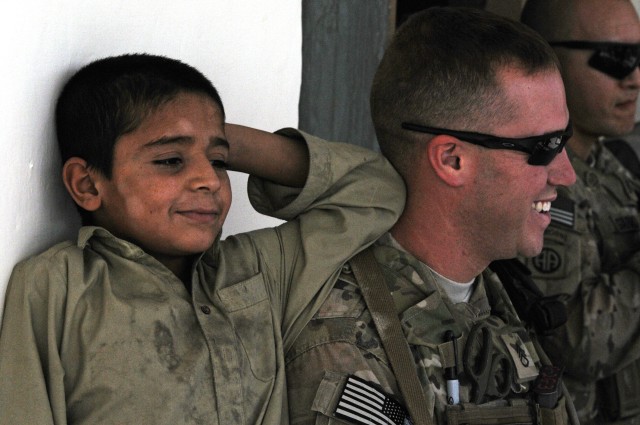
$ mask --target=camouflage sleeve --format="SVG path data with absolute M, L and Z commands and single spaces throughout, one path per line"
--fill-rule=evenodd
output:
M 568 226 L 554 224 L 546 231 L 543 251 L 538 257 L 526 260 L 536 282 L 546 295 L 556 295 L 567 304 L 569 318 L 567 323 L 541 339 L 547 352 L 557 364 L 564 364 L 568 373 L 586 381 L 594 381 L 613 374 L 640 356 L 640 251 L 608 273 L 601 271 L 601 258 L 595 238 L 578 223 Z
M 296 340 L 291 349 L 286 352 L 286 369 L 289 400 L 290 423 L 296 425 L 312 425 L 320 423 L 336 423 L 335 414 L 341 391 L 349 375 L 354 375 L 377 386 L 385 394 L 400 394 L 393 374 L 380 341 L 374 337 L 375 331 L 373 323 L 357 287 L 353 283 L 341 278 L 332 289 L 322 306 Z

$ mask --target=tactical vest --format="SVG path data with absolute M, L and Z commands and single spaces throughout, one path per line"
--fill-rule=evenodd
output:
M 497 299 L 506 310 L 479 322 L 469 330 L 459 330 L 453 325 L 455 338 L 437 345 L 442 371 L 455 367 L 459 371 L 460 389 L 468 402 L 446 406 L 444 419 L 448 425 L 461 424 L 478 425 L 501 424 L 535 424 L 552 425 L 569 423 L 565 402 L 558 383 L 558 370 L 545 367 L 540 375 L 542 363 L 538 355 L 538 348 L 530 338 L 515 314 L 504 290 L 486 279 L 487 298 L 492 305 Z M 420 353 L 424 350 L 432 351 L 434 347 L 428 342 L 418 343 L 415 335 L 408 338 L 415 356 L 422 358 L 429 355 Z M 450 314 L 443 302 L 433 310 L 433 323 L 443 323 Z M 355 282 L 354 278 L 346 267 L 340 279 Z M 431 388 L 429 376 L 420 376 L 424 387 Z M 408 321 L 403 324 L 409 327 L 413 324 Z M 442 423 L 442 419 L 438 419 L 436 413 L 436 423 Z M 484 351 L 488 345 L 492 349 Z M 485 376 L 489 369 L 490 374 Z

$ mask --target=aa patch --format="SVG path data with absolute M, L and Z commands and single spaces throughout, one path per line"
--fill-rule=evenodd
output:
M 535 269 L 541 273 L 545 274 L 549 274 L 554 272 L 558 270 L 562 265 L 562 258 L 560 254 L 555 250 L 551 248 L 544 247 L 539 255 L 531 259 L 531 264 Z

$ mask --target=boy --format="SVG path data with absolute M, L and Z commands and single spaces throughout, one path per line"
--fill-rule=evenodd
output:
M 127 55 L 95 61 L 76 73 L 66 85 L 57 103 L 56 120 L 65 186 L 80 209 L 84 222 L 77 243 L 64 242 L 16 266 L 10 282 L 0 337 L 0 424 L 246 424 L 287 422 L 283 353 L 326 295 L 345 260 L 371 242 L 396 220 L 405 198 L 400 178 L 379 155 L 353 146 L 326 143 L 290 130 L 291 138 L 226 124 L 223 105 L 214 87 L 198 70 L 175 60 L 151 55 Z M 232 198 L 226 168 L 253 173 L 248 190 L 257 210 L 291 221 L 279 227 L 217 240 Z

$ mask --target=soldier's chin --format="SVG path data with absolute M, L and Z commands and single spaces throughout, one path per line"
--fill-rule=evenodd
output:
M 542 251 L 543 247 L 543 239 L 542 237 L 539 243 L 533 243 L 529 245 L 522 248 L 518 254 L 519 256 L 527 258 L 530 258 L 538 256 Z

